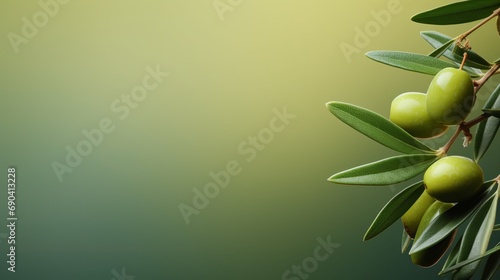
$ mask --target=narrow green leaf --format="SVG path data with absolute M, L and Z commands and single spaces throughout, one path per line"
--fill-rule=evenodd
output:
M 403 229 L 401 245 L 401 253 L 405 253 L 405 252 L 409 246 L 411 241 L 411 237 L 408 234 L 404 228 Z
M 500 231 L 500 224 L 496 224 L 493 229 L 493 231 Z
M 500 1 L 494 0 L 477 0 L 473 1 L 464 1 L 446 5 L 418 14 L 412 17 L 411 20 L 420 23 L 440 25 L 445 25 L 465 23 L 485 18 L 491 15 L 494 10 L 500 6 Z
M 425 154 L 411 154 L 409 155 L 402 155 L 388 158 L 360 166 L 340 172 L 332 176 L 328 180 L 331 182 L 339 184 L 356 185 L 390 185 L 406 181 L 422 173 L 433 163 L 439 158 L 435 155 Z
M 434 31 L 422 31 L 421 34 L 422 38 L 429 43 L 432 47 L 437 48 L 441 47 L 445 44 L 449 43 L 449 41 L 453 41 L 442 53 L 442 55 L 456 63 L 460 65 L 463 59 L 463 55 L 464 51 L 463 49 L 458 50 L 456 44 L 454 44 L 455 39 L 451 37 L 441 33 Z M 489 62 L 478 54 L 471 50 L 468 51 L 467 60 L 464 66 L 468 66 L 480 69 L 489 69 L 491 66 Z M 476 75 L 479 73 L 473 69 L 469 69 L 463 68 L 472 75 Z
M 427 56 L 429 56 L 439 58 L 447 50 L 449 46 L 453 44 L 455 40 L 453 39 L 451 39 L 441 45 L 440 47 L 436 46 L 434 47 L 438 47 L 432 52 Z
M 500 119 L 496 118 L 490 118 L 485 121 L 481 122 L 478 126 L 476 133 L 474 145 L 474 156 L 477 163 L 484 155 L 493 141 L 500 126 Z
M 374 220 L 365 234 L 363 240 L 365 241 L 370 239 L 376 236 L 382 232 L 390 226 L 402 216 L 414 203 L 420 196 L 424 190 L 423 182 L 421 181 L 406 188 L 397 194 L 383 207 Z
M 485 252 L 483 255 L 466 260 L 450 267 L 440 272 L 439 275 L 443 275 L 447 273 L 451 272 L 464 266 L 479 260 L 481 259 L 497 252 L 500 251 L 500 245 L 498 245 L 493 248 Z
M 500 83 L 493 91 L 489 98 L 488 99 L 483 108 L 483 110 L 487 110 L 496 109 L 500 108 Z
M 446 237 L 472 215 L 488 197 L 488 191 L 486 191 L 472 199 L 457 204 L 434 219 L 422 233 L 419 239 L 415 241 L 410 251 L 410 255 L 432 246 Z M 488 182 L 484 184 L 494 185 L 495 183 Z M 482 187 L 485 188 L 490 187 L 487 185 Z
M 330 112 L 336 116 L 340 120 L 366 136 L 374 140 L 387 147 L 399 152 L 408 154 L 417 153 L 434 153 L 436 152 L 419 141 L 395 124 L 378 114 L 369 110 L 350 104 L 339 102 L 329 102 L 326 105 Z
M 499 118 L 500 118 L 500 109 L 483 109 L 482 111 L 487 114 L 494 117 Z
M 500 266 L 500 251 L 497 251 L 489 256 L 486 263 L 481 279 L 482 280 L 489 280 L 493 279 L 494 274 L 499 270 Z
M 466 229 L 463 236 L 461 247 L 458 258 L 458 262 L 460 262 L 484 254 L 487 248 L 491 235 L 495 219 L 497 204 L 497 200 L 498 196 L 496 191 L 494 195 L 484 202 L 473 217 Z M 479 261 L 467 265 L 460 268 L 454 275 L 457 279 L 470 279 L 477 269 L 479 265 Z
M 500 17 L 497 17 L 496 23 L 497 27 L 497 31 L 500 37 Z
M 448 256 L 442 269 L 443 270 L 444 270 L 453 265 L 457 264 L 458 260 L 458 254 L 460 250 L 462 239 L 464 237 L 461 237 L 457 243 L 455 245 L 453 249 Z
M 448 67 L 457 68 L 454 64 L 444 61 L 434 57 L 418 54 L 405 52 L 395 51 L 372 51 L 364 54 L 369 58 L 378 62 L 395 67 L 406 70 L 430 75 L 435 75 L 441 70 Z
M 476 161 L 479 161 L 484 155 L 490 146 L 494 139 L 500 126 L 500 118 L 491 118 L 491 117 L 484 121 L 479 124 L 475 134 L 474 141 L 474 157 Z M 483 110 L 488 110 L 500 107 L 500 86 L 499 84 L 492 93 L 484 106 Z

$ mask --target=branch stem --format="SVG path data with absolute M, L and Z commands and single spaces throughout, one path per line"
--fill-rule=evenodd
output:
M 439 150 L 439 154 L 441 155 L 445 155 L 449 150 L 453 144 L 460 134 L 461 134 L 462 130 L 460 126 L 457 126 L 457 128 L 454 134 L 453 135 L 445 145 L 440 149 Z
M 475 87 L 474 89 L 474 93 L 477 94 L 477 93 L 480 89 L 486 82 L 488 80 L 500 69 L 500 64 L 494 64 L 485 74 L 485 75 L 478 80 L 474 82 Z
M 500 8 L 496 10 L 491 14 L 491 15 L 484 19 L 482 21 L 472 28 L 459 36 L 459 41 L 461 41 L 485 24 L 492 19 L 500 15 Z

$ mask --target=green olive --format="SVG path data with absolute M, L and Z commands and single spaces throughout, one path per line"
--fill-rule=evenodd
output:
M 405 230 L 411 238 L 415 238 L 416 233 L 421 220 L 423 216 L 426 211 L 435 201 L 435 199 L 429 195 L 425 190 L 421 195 L 410 208 L 401 218 Z
M 457 230 L 455 230 L 442 240 L 434 245 L 432 246 L 417 252 L 411 255 L 411 259 L 414 264 L 424 267 L 429 267 L 433 265 L 439 261 L 439 260 L 445 253 L 453 241 L 456 234 Z M 423 231 L 427 228 L 431 221 L 444 212 L 453 206 L 453 204 L 436 201 L 427 209 L 422 218 L 415 237 L 415 241 L 419 239 Z
M 427 193 L 437 200 L 444 202 L 460 202 L 468 199 L 474 196 L 480 189 L 484 181 L 483 171 L 477 163 L 468 158 L 460 156 L 449 156 L 440 159 L 431 165 L 426 171 L 424 175 L 424 185 L 425 183 Z
M 473 83 L 468 73 L 462 70 L 453 68 L 445 68 L 437 73 L 429 86 L 427 93 L 426 107 L 430 118 L 434 120 L 437 123 L 448 125 L 453 125 L 461 123 L 469 114 L 474 104 L 474 88 Z
M 404 93 L 396 97 L 391 103 L 390 116 L 390 120 L 413 136 L 420 138 L 431 138 L 440 135 L 447 130 L 447 126 L 434 122 L 428 115 L 426 107 L 426 93 L 409 92 L 408 93 Z

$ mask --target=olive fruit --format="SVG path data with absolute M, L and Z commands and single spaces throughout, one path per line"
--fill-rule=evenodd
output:
M 460 156 L 449 156 L 440 159 L 431 165 L 426 171 L 424 175 L 424 182 L 427 193 L 437 200 L 444 202 L 460 202 L 468 199 L 474 196 L 481 187 L 484 181 L 484 176 L 481 167 L 475 162 L 468 158 Z
M 405 230 L 411 238 L 415 238 L 416 233 L 421 220 L 423 216 L 426 211 L 436 200 L 432 197 L 424 190 L 424 191 L 421 195 L 410 208 L 401 218 Z
M 445 253 L 451 244 L 456 234 L 457 230 L 455 230 L 447 236 L 442 240 L 432 246 L 412 254 L 411 255 L 411 259 L 414 264 L 424 267 L 429 267 L 433 265 L 439 261 L 439 260 Z M 415 237 L 415 241 L 419 239 L 421 234 L 427 228 L 431 221 L 444 212 L 453 206 L 453 204 L 436 201 L 427 209 L 423 216 L 419 226 Z
M 437 123 L 448 125 L 453 125 L 461 123 L 468 115 L 473 107 L 474 99 L 474 88 L 472 80 L 468 73 L 462 70 L 453 68 L 445 68 L 437 73 L 430 84 L 427 93 L 426 107 L 429 117 Z
M 437 136 L 441 134 L 447 130 L 447 126 L 434 122 L 428 115 L 426 107 L 426 94 L 415 92 L 407 92 L 398 96 L 392 101 L 390 111 L 390 120 L 413 136 L 420 138 L 429 138 Z

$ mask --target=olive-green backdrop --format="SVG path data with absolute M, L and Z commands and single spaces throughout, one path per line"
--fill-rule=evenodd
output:
M 323 104 L 334 99 L 364 106 L 387 116 L 391 100 L 403 91 L 425 91 L 432 77 L 393 69 L 373 62 L 362 55 L 368 50 L 389 49 L 426 53 L 432 51 L 419 35 L 419 31 L 434 29 L 454 36 L 472 25 L 436 27 L 414 24 L 408 19 L 417 12 L 434 7 L 434 1 L 389 0 L 365 1 L 337 1 L 321 0 L 299 1 L 228 0 L 176 1 L 170 0 L 118 1 L 41 0 L 37 1 L 2 1 L 0 11 L 0 173 L 4 174 L 0 196 L 0 279 L 78 280 L 117 279 L 137 280 L 180 279 L 436 279 L 441 264 L 431 269 L 414 268 L 408 256 L 400 253 L 401 226 L 397 224 L 370 242 L 362 242 L 363 234 L 381 207 L 406 184 L 390 187 L 352 187 L 333 185 L 325 180 L 335 172 L 395 154 L 342 124 L 330 114 Z M 7 170 L 10 166 L 16 168 L 16 273 L 8 272 Z M 492 23 L 470 37 L 473 48 L 491 60 L 497 59 L 500 40 Z M 482 163 L 488 178 L 498 175 L 499 140 Z M 455 145 L 453 152 L 471 156 L 471 150 Z

